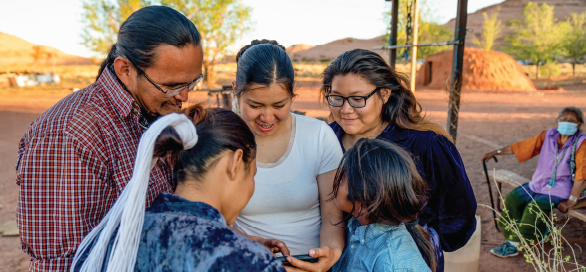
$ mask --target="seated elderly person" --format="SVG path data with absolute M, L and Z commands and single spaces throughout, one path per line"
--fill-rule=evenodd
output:
M 582 111 L 574 107 L 566 107 L 560 111 L 557 121 L 558 127 L 549 129 L 534 137 L 487 153 L 483 157 L 483 162 L 497 155 L 515 154 L 520 163 L 540 155 L 537 168 L 530 182 L 518 187 L 506 196 L 504 203 L 507 212 L 508 220 L 517 222 L 520 234 L 527 240 L 539 241 L 547 235 L 548 229 L 547 223 L 538 219 L 537 213 L 530 211 L 535 209 L 534 205 L 540 208 L 545 214 L 549 214 L 553 206 L 565 213 L 581 199 L 585 198 L 586 176 L 586 144 L 582 144 L 586 139 L 586 135 L 579 130 L 584 122 Z M 491 249 L 491 253 L 499 257 L 509 257 L 518 255 L 518 246 L 520 239 L 512 230 L 504 228 L 503 213 L 498 225 L 503 228 L 503 235 L 508 240 L 498 247 Z

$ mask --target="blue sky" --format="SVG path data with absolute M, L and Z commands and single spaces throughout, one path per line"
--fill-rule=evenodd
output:
M 254 31 L 243 38 L 246 44 L 253 39 L 273 39 L 286 46 L 301 43 L 315 45 L 322 44 L 343 38 L 350 37 L 365 39 L 372 38 L 384 34 L 386 26 L 383 21 L 382 13 L 390 8 L 389 4 L 383 0 L 300 0 L 293 1 L 276 0 L 241 0 L 243 4 L 253 8 L 252 18 L 255 22 Z M 0 32 L 16 35 L 32 43 L 53 46 L 67 53 L 84 56 L 93 56 L 81 43 L 80 34 L 83 28 L 82 19 L 82 0 L 57 0 L 53 1 L 41 0 L 0 0 Z M 457 0 L 427 0 L 433 3 L 434 16 L 441 24 L 456 16 Z M 481 8 L 498 3 L 504 0 L 468 0 L 468 12 L 471 13 Z

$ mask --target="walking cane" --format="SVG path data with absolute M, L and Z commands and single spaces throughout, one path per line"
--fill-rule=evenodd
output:
M 483 167 L 487 182 L 491 203 L 493 215 L 495 226 L 498 232 L 499 231 L 500 232 L 496 219 L 496 215 L 495 208 L 492 191 L 491 187 L 491 183 L 489 178 L 487 169 L 486 162 L 487 161 L 483 160 Z M 496 163 L 498 161 L 496 157 L 493 157 Z

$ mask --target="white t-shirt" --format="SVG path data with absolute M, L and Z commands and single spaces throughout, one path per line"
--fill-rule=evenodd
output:
M 307 254 L 309 249 L 321 247 L 319 239 L 321 224 L 321 218 L 317 177 L 319 175 L 337 169 L 343 155 L 341 148 L 336 136 L 332 130 L 325 122 L 309 117 L 292 114 L 292 133 L 287 150 L 283 156 L 275 163 L 257 163 L 257 172 L 255 178 L 255 192 L 247 205 L 238 217 L 233 226 L 247 234 L 269 239 L 278 239 L 286 243 L 292 255 Z

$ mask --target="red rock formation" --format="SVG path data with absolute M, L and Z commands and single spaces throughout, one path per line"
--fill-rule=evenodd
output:
M 292 60 L 299 61 L 332 61 L 345 52 L 351 50 L 358 48 L 370 50 L 380 54 L 384 59 L 388 60 L 389 57 L 388 50 L 372 50 L 372 47 L 377 46 L 383 46 L 385 37 L 384 35 L 371 39 L 364 39 L 346 38 L 338 40 L 322 45 L 320 45 L 296 52 L 289 53 Z
M 533 83 L 524 72 L 522 67 L 510 56 L 504 53 L 471 48 L 466 48 L 464 54 L 464 65 L 462 90 L 536 90 Z M 451 71 L 453 54 L 451 49 L 429 56 L 421 67 L 416 78 L 416 88 L 433 89 L 447 89 L 448 84 L 447 80 Z
M 37 61 L 42 64 L 68 65 L 72 64 L 76 65 L 91 64 L 95 63 L 90 59 L 72 55 L 63 52 L 55 48 L 48 46 L 32 44 L 16 36 L 0 32 L 0 65 L 4 65 L 8 66 L 13 65 L 26 65 L 34 63 L 35 59 L 34 56 L 36 47 L 39 52 Z
M 522 22 L 524 19 L 522 13 L 525 5 L 530 2 L 534 2 L 538 4 L 546 4 L 554 6 L 554 17 L 559 21 L 565 21 L 568 16 L 572 13 L 581 13 L 586 11 L 586 0 L 505 0 L 500 3 L 482 8 L 473 13 L 468 14 L 467 21 L 467 28 L 474 30 L 466 36 L 466 46 L 477 47 L 472 41 L 473 35 L 481 39 L 482 27 L 484 22 L 483 11 L 491 15 L 500 6 L 501 9 L 497 17 L 505 26 L 500 37 L 495 42 L 496 50 L 509 43 L 504 40 L 510 35 L 514 35 L 514 31 L 510 29 L 510 20 L 518 20 Z M 444 25 L 448 29 L 453 31 L 455 27 L 456 19 L 454 18 Z M 454 11 L 457 9 L 454 3 Z

